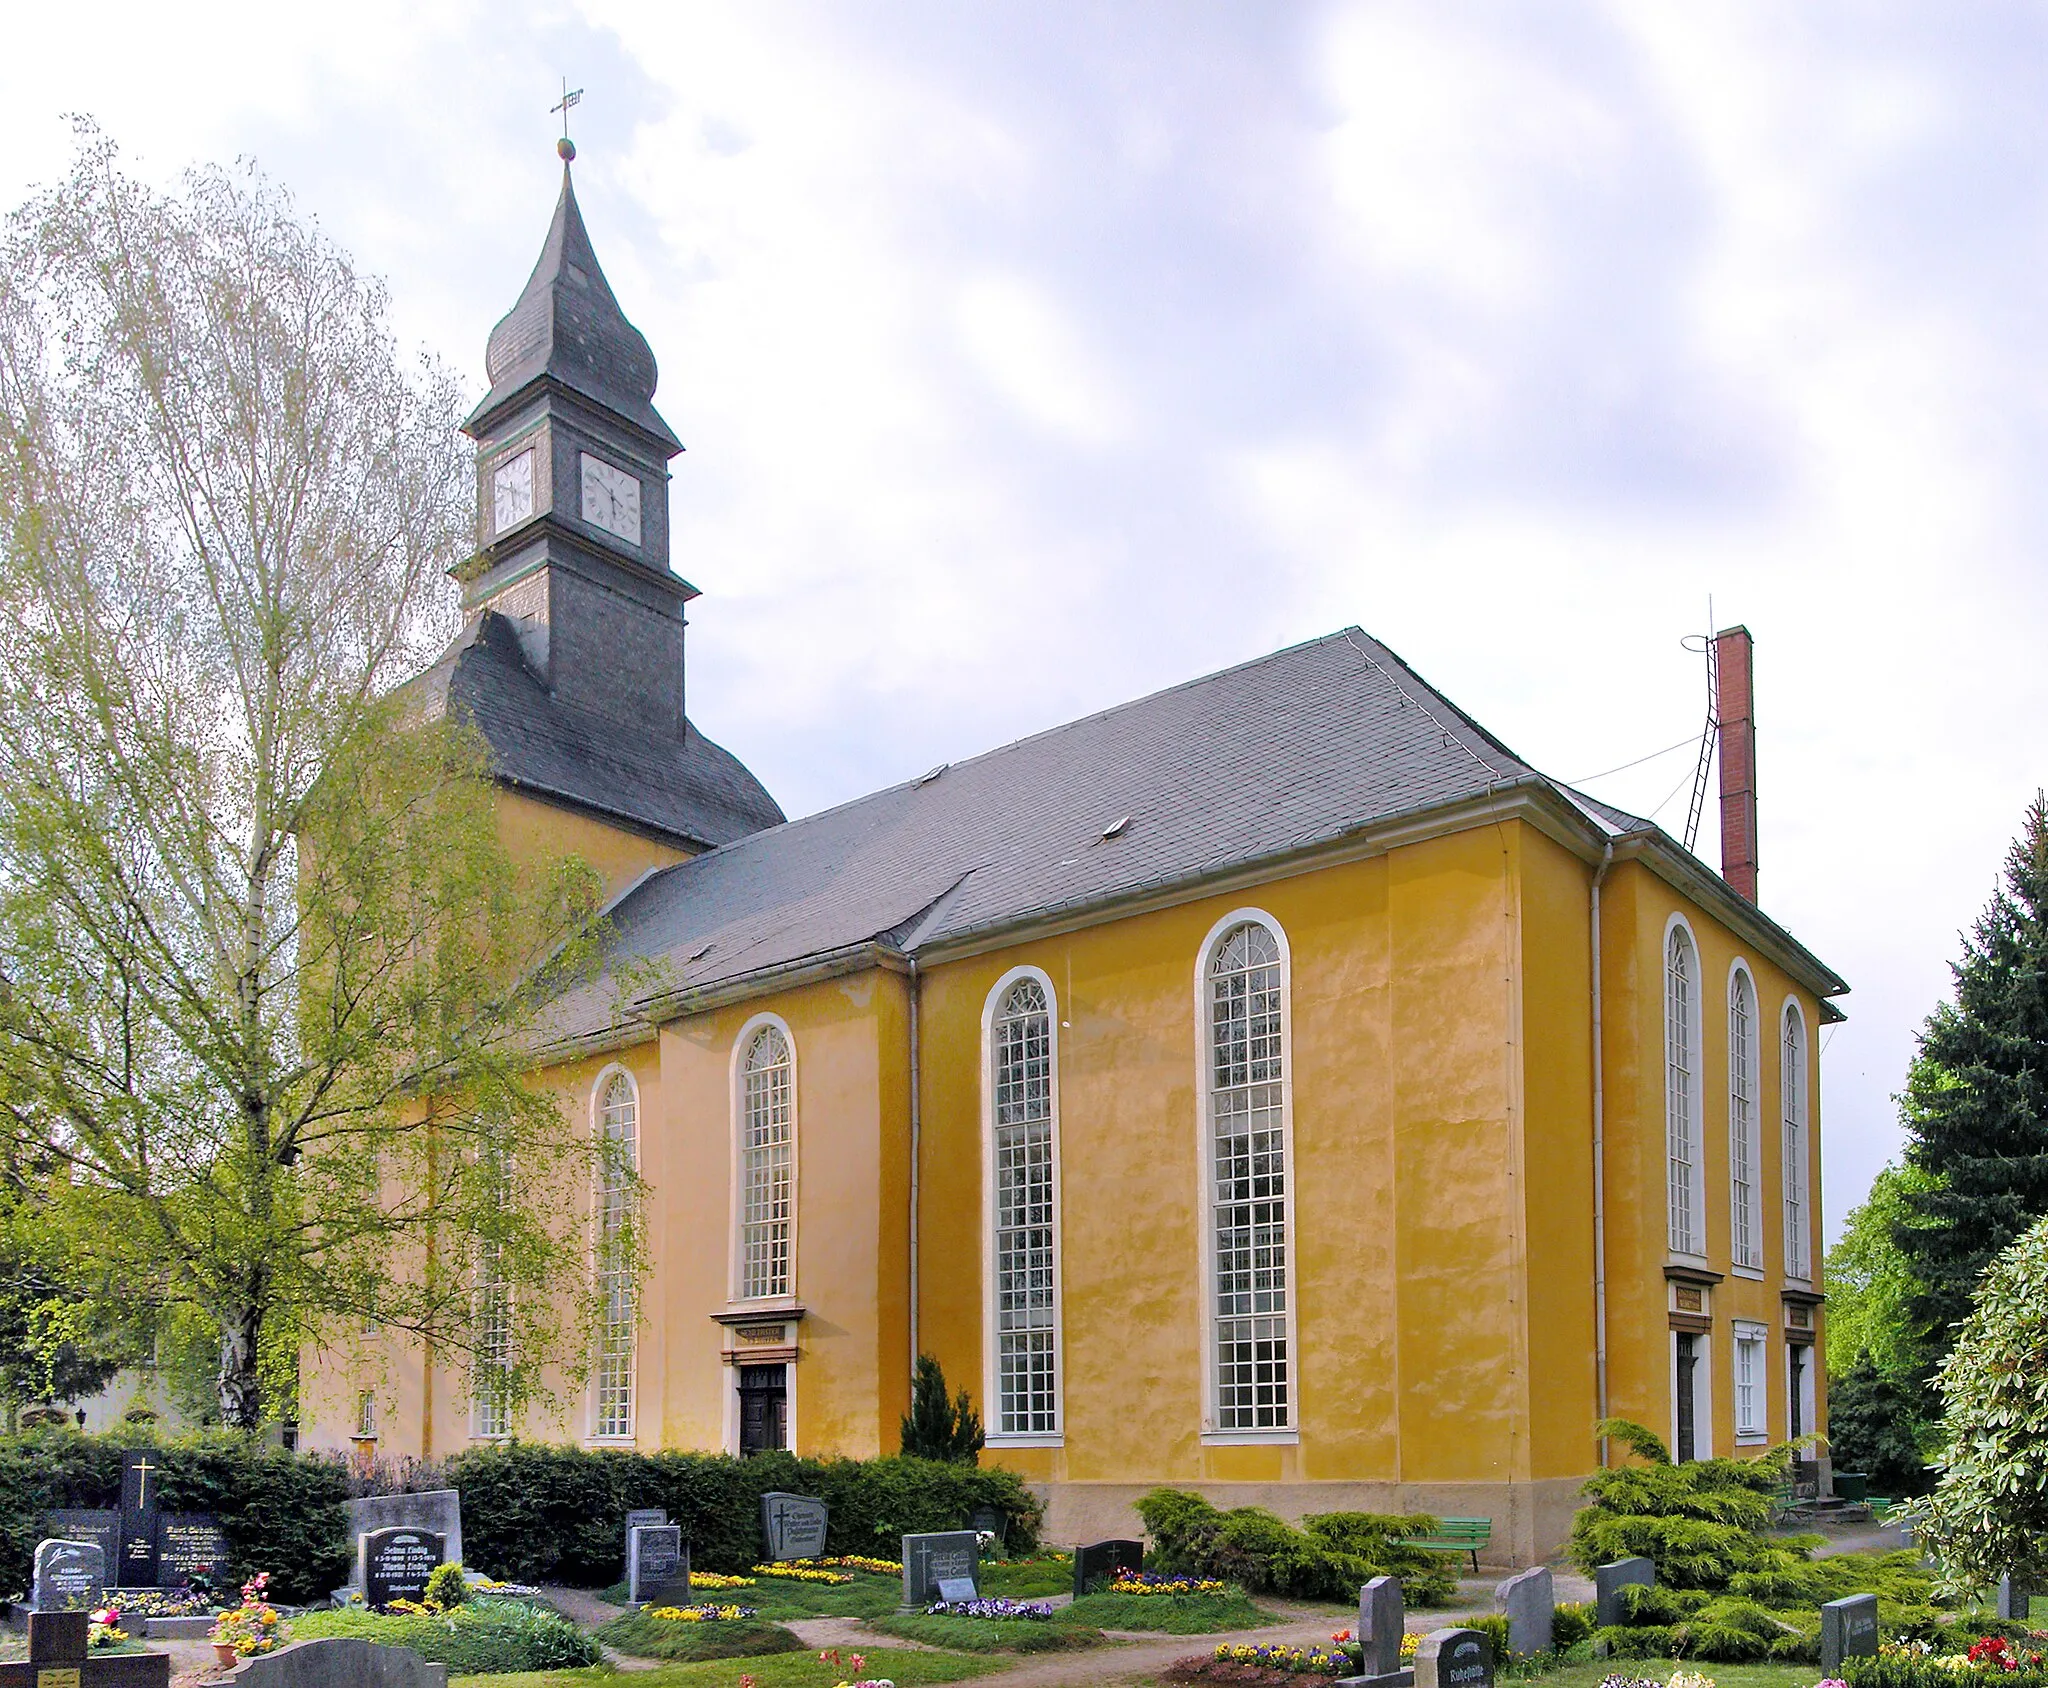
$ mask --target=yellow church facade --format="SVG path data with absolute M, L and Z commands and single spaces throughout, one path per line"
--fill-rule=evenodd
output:
M 794 822 L 682 715 L 681 584 L 666 563 L 667 430 L 652 410 L 653 357 L 610 300 L 567 182 L 540 266 L 491 344 L 492 393 L 478 409 L 480 548 L 464 634 L 421 690 L 477 722 L 494 747 L 507 842 L 590 860 L 613 893 L 614 975 L 652 963 L 661 982 L 618 1012 L 605 980 L 559 1008 L 545 1077 L 583 1128 L 630 1141 L 644 1185 L 645 1278 L 619 1288 L 587 1392 L 511 1423 L 460 1365 L 394 1354 L 369 1391 L 343 1360 L 309 1353 L 301 1390 L 308 1443 L 430 1456 L 510 1434 L 618 1446 L 863 1456 L 895 1451 L 915 1357 L 932 1354 L 985 1418 L 988 1462 L 1012 1467 L 1040 1492 L 1055 1542 L 1129 1532 L 1135 1498 L 1164 1483 L 1299 1515 L 1350 1507 L 1491 1517 L 1495 1558 L 1531 1563 L 1563 1539 L 1603 1413 L 1641 1419 L 1687 1457 L 1736 1453 L 1823 1428 L 1817 1036 L 1844 984 L 1739 889 L 1658 829 L 1544 778 L 1357 628 L 1293 648 Z M 632 524 L 588 491 L 592 460 L 641 480 Z M 580 654 L 598 648 L 676 669 L 670 692 Z M 1754 864 L 1754 809 L 1731 812 Z

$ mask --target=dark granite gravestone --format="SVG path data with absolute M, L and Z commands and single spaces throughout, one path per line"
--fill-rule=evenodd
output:
M 1491 1643 L 1481 1631 L 1449 1627 L 1426 1635 L 1419 1645 L 1414 1660 L 1415 1688 L 1493 1688 L 1494 1664 Z
M 680 1525 L 667 1524 L 636 1526 L 628 1537 L 628 1600 L 632 1606 L 688 1604 L 690 1597 L 690 1573 L 688 1548 L 682 1539 Z
M 0 1665 L 0 1688 L 169 1688 L 170 1655 L 161 1651 L 88 1657 L 88 1613 L 78 1612 L 31 1613 L 28 1622 L 28 1660 Z
M 369 1496 L 347 1501 L 350 1540 L 359 1539 L 363 1534 L 401 1527 L 432 1532 L 443 1537 L 445 1558 L 459 1562 L 464 1558 L 459 1492 L 453 1489 Z
M 424 1661 L 414 1650 L 352 1638 L 324 1638 L 290 1642 L 272 1652 L 244 1660 L 229 1679 L 237 1688 L 447 1688 L 448 1666 Z
M 904 1535 L 902 1539 L 903 1584 L 902 1611 L 921 1610 L 939 1598 L 939 1582 L 948 1579 L 973 1579 L 979 1562 L 977 1539 L 971 1530 Z
M 34 1553 L 31 1609 L 36 1612 L 88 1611 L 102 1604 L 106 1579 L 106 1557 L 96 1543 L 47 1539 L 39 1543 Z
M 1513 1655 L 1526 1658 L 1549 1653 L 1552 1649 L 1555 1601 L 1552 1574 L 1548 1567 L 1538 1566 L 1503 1581 L 1496 1589 L 1496 1602 L 1508 1620 L 1508 1651 Z
M 1595 1576 L 1596 1602 L 1596 1625 L 1602 1628 L 1627 1622 L 1627 1612 L 1621 1591 L 1631 1586 L 1655 1586 L 1655 1562 L 1646 1557 L 1631 1557 L 1596 1567 Z
M 153 1588 L 159 1585 L 157 1528 L 160 1510 L 161 1464 L 146 1450 L 124 1450 L 120 1507 L 119 1546 L 114 1565 L 118 1585 L 125 1588 Z
M 1363 1654 L 1360 1677 L 1352 1680 L 1360 1684 L 1378 1684 L 1382 1688 L 1398 1688 L 1401 1683 L 1412 1682 L 1413 1672 L 1402 1667 L 1399 1652 L 1405 1628 L 1405 1602 L 1398 1577 L 1377 1576 L 1361 1587 L 1357 1634 Z
M 937 1587 L 938 1599 L 948 1604 L 971 1603 L 978 1599 L 979 1595 L 974 1579 L 970 1577 L 939 1579 Z
M 418 1602 L 424 1596 L 427 1580 L 445 1558 L 446 1537 L 436 1532 L 404 1526 L 368 1532 L 358 1537 L 358 1577 L 367 1605 L 381 1611 L 395 1598 Z
M 968 1527 L 979 1533 L 986 1533 L 992 1536 L 998 1548 L 1005 1544 L 1009 1519 L 1007 1513 L 999 1508 L 988 1506 L 974 1508 L 970 1516 Z
M 2025 1623 L 2030 1621 L 2031 1605 L 2035 1590 L 2008 1574 L 2000 1578 L 1997 1594 L 1996 1614 L 2001 1620 Z
M 1846 1658 L 1876 1656 L 1879 1643 L 1878 1603 L 1875 1594 L 1862 1594 L 1825 1603 L 1821 1607 L 1821 1676 L 1827 1679 L 1839 1678 L 1842 1661 Z
M 767 1492 L 762 1497 L 763 1525 L 767 1559 L 772 1562 L 819 1558 L 825 1554 L 828 1524 L 828 1507 L 823 1500 L 783 1492 Z
M 624 1519 L 625 1543 L 629 1548 L 631 1532 L 634 1528 L 663 1526 L 669 1522 L 665 1508 L 635 1508 L 628 1511 Z
M 1074 1593 L 1078 1599 L 1096 1585 L 1106 1583 L 1117 1569 L 1141 1570 L 1142 1566 L 1144 1542 L 1125 1539 L 1110 1539 L 1077 1547 L 1074 1558 Z
M 49 1538 L 92 1543 L 100 1548 L 108 1566 L 115 1564 L 120 1540 L 120 1513 L 115 1509 L 57 1509 L 43 1514 L 43 1535 Z
M 209 1580 L 217 1589 L 226 1583 L 229 1546 L 225 1532 L 213 1515 L 201 1513 L 165 1513 L 160 1516 L 158 1530 L 159 1587 L 172 1588 L 188 1585 L 196 1574 Z

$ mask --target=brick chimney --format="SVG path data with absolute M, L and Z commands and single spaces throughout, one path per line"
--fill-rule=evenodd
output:
M 1715 633 L 1717 686 L 1716 705 L 1719 727 L 1720 802 L 1722 875 L 1732 888 L 1754 904 L 1757 900 L 1758 855 L 1752 637 L 1746 627 L 1737 626 Z

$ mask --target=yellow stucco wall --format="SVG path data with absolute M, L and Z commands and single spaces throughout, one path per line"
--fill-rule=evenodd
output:
M 607 901 L 649 870 L 689 859 L 689 851 L 614 826 L 501 786 L 497 795 L 496 811 L 501 842 L 515 861 L 553 860 L 569 856 L 580 858 L 599 874 Z

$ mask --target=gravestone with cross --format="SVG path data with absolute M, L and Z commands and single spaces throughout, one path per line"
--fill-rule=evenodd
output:
M 153 1588 L 158 1586 L 161 1465 L 150 1457 L 151 1450 L 126 1450 L 123 1457 L 118 1548 L 113 1567 L 115 1584 L 124 1588 Z
M 170 1658 L 168 1653 L 152 1652 L 88 1656 L 89 1615 L 83 1611 L 32 1613 L 29 1618 L 29 1658 L 24 1662 L 0 1664 L 0 1688 L 169 1688 Z

